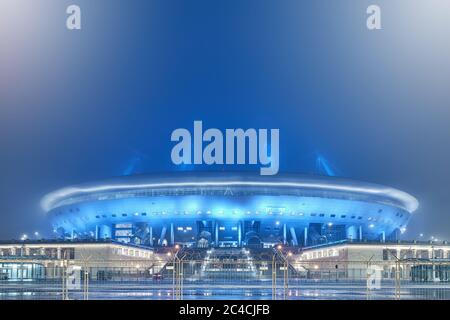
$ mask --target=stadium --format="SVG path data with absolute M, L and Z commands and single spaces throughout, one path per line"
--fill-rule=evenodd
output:
M 450 245 L 446 242 L 399 239 L 419 203 L 413 196 L 394 188 L 330 176 L 311 176 L 292 174 L 262 176 L 250 173 L 179 172 L 162 175 L 133 175 L 66 187 L 47 194 L 40 202 L 56 234 L 50 239 L 27 239 L 0 242 L 0 299 L 278 299 L 449 299 Z M 19 286 L 26 282 L 26 289 Z
M 66 187 L 50 193 L 43 198 L 41 203 L 49 218 L 58 237 L 66 239 L 106 239 L 143 246 L 158 247 L 179 245 L 196 248 L 217 247 L 251 247 L 268 248 L 280 243 L 294 247 L 304 247 L 325 244 L 343 240 L 372 241 L 383 242 L 397 240 L 418 205 L 418 201 L 412 196 L 400 190 L 375 184 L 324 176 L 282 175 L 268 177 L 247 173 L 211 173 L 185 172 L 156 176 L 148 175 L 126 176 L 108 180 Z

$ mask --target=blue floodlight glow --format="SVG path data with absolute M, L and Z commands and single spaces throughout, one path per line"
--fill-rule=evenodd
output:
M 316 159 L 316 166 L 319 171 L 320 172 L 324 171 L 326 175 L 333 177 L 337 176 L 336 175 L 335 171 L 332 168 L 330 164 L 322 155 L 318 155 Z

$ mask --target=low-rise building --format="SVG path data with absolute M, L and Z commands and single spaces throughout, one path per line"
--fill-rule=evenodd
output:
M 69 266 L 79 266 L 87 270 L 95 278 L 106 270 L 110 271 L 114 270 L 140 272 L 150 275 L 157 273 L 169 260 L 167 253 L 157 252 L 151 248 L 117 242 L 111 240 L 81 241 L 46 240 L 44 241 L 5 241 L 0 243 L 0 276 L 9 279 L 26 279 L 60 277 L 64 269 Z

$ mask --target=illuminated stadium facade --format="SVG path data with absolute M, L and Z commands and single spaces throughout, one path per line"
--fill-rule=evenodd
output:
M 129 176 L 98 182 L 68 187 L 52 192 L 43 198 L 42 205 L 59 237 L 83 239 L 108 239 L 147 246 L 172 246 L 176 244 L 195 247 L 269 247 L 281 243 L 291 246 L 311 246 L 348 239 L 360 241 L 370 240 L 381 241 L 396 240 L 418 205 L 417 199 L 400 190 L 373 184 L 328 177 L 312 177 L 296 175 L 280 175 L 267 177 L 244 173 L 188 173 L 161 176 Z

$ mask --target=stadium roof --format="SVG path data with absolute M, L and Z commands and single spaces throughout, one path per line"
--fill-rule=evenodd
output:
M 175 172 L 162 175 L 141 175 L 125 176 L 94 182 L 70 186 L 52 192 L 43 197 L 41 205 L 45 211 L 50 211 L 63 199 L 96 193 L 113 192 L 144 189 L 176 188 L 229 187 L 257 187 L 290 188 L 314 191 L 322 191 L 339 192 L 372 196 L 376 196 L 389 199 L 397 203 L 407 211 L 412 212 L 416 210 L 419 204 L 417 199 L 409 194 L 397 189 L 376 184 L 340 178 L 324 176 L 312 176 L 293 174 L 281 174 L 274 176 L 262 176 L 249 172 L 194 172 Z

